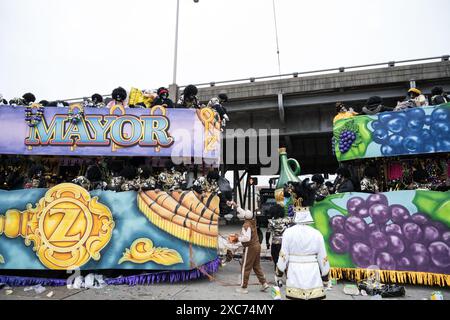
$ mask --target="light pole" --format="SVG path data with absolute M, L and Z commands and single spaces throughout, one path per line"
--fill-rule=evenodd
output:
M 177 62 L 177 56 L 178 38 L 178 31 L 179 13 L 179 0 L 177 0 L 176 17 L 176 24 L 175 37 L 174 56 L 173 75 L 173 85 L 177 84 L 176 83 Z
M 177 59 L 178 39 L 178 35 L 179 15 L 179 4 L 180 0 L 177 0 L 176 17 L 176 24 L 175 37 L 174 56 L 173 75 L 173 85 L 176 85 L 177 65 Z M 193 3 L 197 3 L 200 1 L 198 0 L 192 0 L 195 2 Z

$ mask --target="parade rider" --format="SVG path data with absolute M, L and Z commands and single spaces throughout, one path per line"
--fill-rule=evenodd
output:
M 309 225 L 313 223 L 312 216 L 307 208 L 297 208 L 294 219 L 295 225 L 284 231 L 282 245 L 276 271 L 278 281 L 286 272 L 286 296 L 288 299 L 311 300 L 317 300 L 326 298 L 325 289 L 328 285 L 328 279 L 330 268 L 327 256 L 324 239 L 321 233 Z
M 268 225 L 266 233 L 266 246 L 267 250 L 271 249 L 271 254 L 272 260 L 274 264 L 274 268 L 276 271 L 276 265 L 278 261 L 279 257 L 279 253 L 281 249 L 282 239 L 284 231 L 291 225 L 292 221 L 292 217 L 285 217 L 284 208 L 278 204 L 276 204 L 269 209 L 269 213 L 270 217 L 268 220 Z M 272 243 L 269 242 L 272 235 Z
M 359 115 L 353 109 L 353 108 L 345 106 L 342 102 L 337 102 L 336 105 L 336 109 L 337 115 L 334 117 L 333 122 L 334 123 L 338 121 L 338 120 L 350 118 Z
M 266 291 L 269 287 L 261 267 L 260 262 L 261 246 L 258 238 L 255 215 L 249 210 L 245 210 L 239 207 L 235 202 L 230 202 L 237 209 L 237 217 L 242 220 L 245 220 L 240 234 L 237 239 L 243 245 L 244 249 L 241 276 L 241 282 L 240 287 L 236 291 L 239 293 L 248 294 L 248 282 L 252 268 L 262 286 L 261 291 Z

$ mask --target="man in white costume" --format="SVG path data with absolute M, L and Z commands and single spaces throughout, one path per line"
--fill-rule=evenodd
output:
M 314 222 L 308 208 L 303 208 L 295 212 L 294 222 L 297 224 L 285 230 L 283 235 L 282 244 L 280 255 L 277 265 L 277 277 L 282 277 L 284 272 L 286 273 L 286 298 L 291 299 L 309 300 L 318 299 L 322 299 L 326 298 L 324 286 L 328 286 L 328 278 L 330 267 L 328 260 L 323 236 L 320 232 L 309 225 Z

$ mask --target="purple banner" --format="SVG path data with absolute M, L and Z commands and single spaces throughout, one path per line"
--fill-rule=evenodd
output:
M 88 108 L 84 109 L 74 106 L 64 108 L 48 107 L 44 109 L 42 119 L 32 126 L 26 121 L 26 107 L 1 106 L 0 111 L 0 154 L 91 156 L 136 156 L 189 158 L 194 159 L 197 164 L 199 160 L 218 165 L 220 158 L 220 126 L 215 120 L 215 115 L 213 109 L 205 108 L 200 110 L 188 109 L 167 109 L 158 106 L 151 109 L 119 108 Z M 31 118 L 36 118 L 39 106 L 34 106 Z

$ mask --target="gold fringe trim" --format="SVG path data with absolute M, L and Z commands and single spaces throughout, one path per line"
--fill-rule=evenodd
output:
M 216 237 L 205 235 L 200 234 L 194 231 L 195 232 L 190 233 L 190 228 L 185 227 L 177 225 L 168 220 L 161 217 L 159 215 L 149 208 L 147 204 L 138 196 L 138 206 L 141 211 L 149 220 L 151 222 L 159 228 L 182 240 L 204 247 L 217 248 L 218 241 Z
M 385 283 L 412 284 L 445 287 L 450 287 L 450 275 L 421 272 L 403 271 L 380 270 L 362 269 L 340 268 L 331 268 L 330 273 L 331 278 L 334 278 L 338 280 L 342 279 L 354 281 L 358 281 L 366 279 L 370 276 L 378 273 L 380 277 L 380 282 Z

